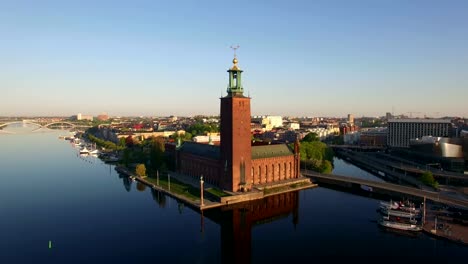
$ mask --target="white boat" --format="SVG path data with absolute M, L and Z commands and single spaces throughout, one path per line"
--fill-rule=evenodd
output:
M 383 215 L 379 221 L 380 225 L 385 227 L 390 228 L 408 231 L 422 231 L 422 225 L 418 224 L 418 220 L 415 218 L 421 218 L 421 210 L 414 208 L 414 204 L 407 202 L 406 203 L 400 202 L 380 202 L 380 211 Z
M 84 148 L 80 150 L 80 154 L 89 154 L 90 153 L 88 149 L 85 147 Z
M 379 224 L 384 227 L 392 228 L 396 229 L 409 231 L 413 231 L 417 232 L 422 230 L 422 228 L 420 225 L 409 223 L 402 223 L 390 221 L 383 219 L 379 221 Z
M 90 147 L 89 153 L 91 154 L 98 155 L 100 153 L 98 149 L 97 150 L 96 145 L 95 142 L 93 146 L 92 144 Z
M 95 149 L 91 151 L 88 152 L 93 155 L 98 155 L 100 153 L 99 150 Z
M 395 202 L 389 201 L 391 202 L 385 202 L 381 201 L 380 204 L 380 209 L 383 210 L 397 210 L 414 214 L 420 214 L 421 212 L 422 211 L 418 208 L 415 208 L 413 204 L 404 203 L 400 202 Z
M 382 214 L 399 217 L 410 218 L 412 218 L 421 217 L 421 213 L 409 212 L 399 210 L 395 210 L 387 208 L 381 208 L 380 210 Z

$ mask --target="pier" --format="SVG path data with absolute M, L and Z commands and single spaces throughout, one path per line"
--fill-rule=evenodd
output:
M 426 217 L 425 221 L 423 225 L 423 231 L 429 235 L 438 238 L 440 238 L 468 246 L 468 233 L 467 222 L 466 217 L 462 220 L 455 221 L 454 217 L 448 216 L 447 212 L 436 210 L 430 208 L 426 210 Z

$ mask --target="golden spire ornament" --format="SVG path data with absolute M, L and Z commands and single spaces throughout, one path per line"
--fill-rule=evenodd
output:
M 232 46 L 229 48 L 233 49 L 234 52 L 233 67 L 230 69 L 234 70 L 238 70 L 240 69 L 237 64 L 238 62 L 236 54 L 236 50 L 241 46 L 237 45 L 236 46 Z

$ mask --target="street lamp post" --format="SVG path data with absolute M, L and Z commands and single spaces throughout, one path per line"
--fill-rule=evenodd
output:
M 203 176 L 201 176 L 200 179 L 200 194 L 201 206 L 204 206 L 203 189 L 204 191 L 203 186 L 204 182 L 203 180 Z
M 170 174 L 168 174 L 168 188 L 170 192 Z

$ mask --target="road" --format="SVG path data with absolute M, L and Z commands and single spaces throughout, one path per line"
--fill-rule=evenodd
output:
M 403 186 L 395 184 L 378 182 L 367 180 L 360 179 L 352 177 L 338 175 L 328 174 L 322 174 L 315 172 L 307 170 L 301 170 L 302 175 L 306 177 L 313 178 L 319 178 L 332 180 L 336 181 L 341 182 L 353 183 L 391 191 L 415 196 L 428 199 L 445 204 L 450 205 L 467 208 L 468 210 L 468 200 L 464 199 L 460 199 L 442 194 L 438 192 L 433 191 L 423 190 L 411 187 Z

